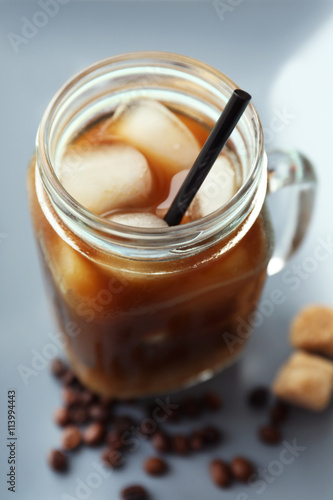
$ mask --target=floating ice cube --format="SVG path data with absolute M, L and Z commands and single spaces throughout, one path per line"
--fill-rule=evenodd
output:
M 163 228 L 168 227 L 168 224 L 162 219 L 151 213 L 116 213 L 108 217 L 109 220 L 122 224 L 130 226 L 146 228 Z
M 235 171 L 231 161 L 226 155 L 220 155 L 215 162 L 212 168 L 193 200 L 190 206 L 189 211 L 190 216 L 194 220 L 207 216 L 221 207 L 231 199 L 238 189 L 238 183 Z
M 199 153 L 200 148 L 196 139 L 192 133 L 181 120 L 164 105 L 156 101 L 145 99 L 132 101 L 119 107 L 110 122 L 109 132 L 117 135 L 140 150 L 150 162 L 157 162 L 164 168 L 174 173 L 184 169 L 190 168 Z
M 145 157 L 138 151 L 131 146 L 119 143 L 91 146 L 89 150 L 77 155 L 73 154 L 73 150 L 65 155 L 60 162 L 58 174 L 60 180 L 65 188 L 77 201 L 88 209 L 98 214 L 102 214 L 116 208 L 129 207 L 137 207 L 145 203 L 149 197 L 152 189 L 152 175 Z
M 158 206 L 156 212 L 159 217 L 163 218 L 167 212 L 180 188 L 184 181 L 190 169 L 186 169 L 179 172 L 173 176 L 171 180 L 169 193 L 167 198 Z
M 51 270 L 55 280 L 67 298 L 75 300 L 76 297 L 96 296 L 99 290 L 103 287 L 98 266 L 92 262 L 78 251 L 73 249 L 70 245 L 63 241 L 58 239 L 52 248 L 52 259 L 50 263 Z

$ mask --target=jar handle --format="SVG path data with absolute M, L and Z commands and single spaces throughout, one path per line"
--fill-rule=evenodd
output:
M 302 242 L 307 231 L 313 210 L 317 180 L 314 168 L 310 161 L 302 154 L 295 150 L 275 150 L 268 153 L 268 194 L 270 195 L 288 186 L 289 188 L 283 191 L 277 196 L 269 196 L 267 201 L 271 211 L 273 225 L 277 236 L 275 244 L 275 249 L 268 266 L 267 271 L 268 275 L 271 276 L 282 270 L 288 260 L 294 253 Z M 290 193 L 289 190 L 297 190 L 297 193 Z M 281 210 L 281 200 L 283 204 L 283 210 Z

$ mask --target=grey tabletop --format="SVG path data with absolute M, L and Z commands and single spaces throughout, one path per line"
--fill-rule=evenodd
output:
M 0 131 L 1 152 L 0 241 L 1 274 L 0 285 L 1 333 L 0 446 L 1 470 L 0 499 L 36 500 L 116 499 L 123 485 L 139 482 L 146 485 L 155 500 L 194 498 L 250 500 L 312 500 L 318 496 L 323 500 L 333 497 L 332 469 L 333 447 L 332 407 L 319 415 L 295 409 L 283 429 L 285 443 L 274 447 L 263 446 L 256 437 L 257 427 L 265 421 L 265 414 L 253 412 L 246 404 L 246 394 L 253 386 L 270 384 L 278 368 L 291 352 L 288 336 L 288 324 L 300 308 L 309 303 L 333 304 L 333 276 L 332 253 L 328 252 L 326 259 L 309 266 L 317 246 L 323 241 L 332 243 L 333 231 L 331 222 L 333 173 L 330 148 L 332 144 L 333 50 L 333 5 L 331 1 L 241 1 L 109 1 L 41 0 L 27 1 L 0 0 Z M 60 390 L 43 362 L 25 382 L 20 375 L 20 366 L 31 368 L 34 357 L 42 354 L 45 345 L 54 342 L 54 353 L 61 354 L 53 340 L 56 329 L 50 314 L 44 290 L 28 211 L 25 181 L 26 166 L 33 151 L 36 131 L 42 114 L 49 100 L 62 83 L 78 70 L 99 59 L 128 51 L 153 49 L 181 53 L 200 59 L 224 72 L 252 95 L 263 124 L 267 148 L 294 147 L 305 153 L 316 165 L 319 181 L 315 210 L 310 230 L 302 247 L 281 273 L 267 280 L 262 299 L 268 299 L 272 290 L 280 289 L 285 297 L 284 303 L 276 307 L 254 332 L 242 358 L 233 366 L 213 379 L 188 391 L 195 395 L 214 389 L 224 398 L 224 408 L 219 412 L 202 416 L 201 421 L 215 423 L 224 431 L 225 441 L 216 449 L 184 458 L 170 457 L 170 473 L 162 479 L 153 479 L 142 474 L 142 460 L 152 453 L 149 444 L 138 438 L 137 449 L 127 456 L 125 467 L 116 472 L 103 475 L 95 470 L 100 462 L 98 450 L 86 450 L 73 454 L 70 473 L 60 476 L 49 470 L 45 458 L 49 448 L 59 445 L 60 432 L 50 417 L 54 408 L 60 404 Z M 250 457 L 261 471 L 262 483 L 251 485 L 237 484 L 223 492 L 212 484 L 208 472 L 209 461 L 214 457 L 228 459 L 238 454 Z M 16 494 L 8 491 L 7 395 L 9 390 L 16 390 L 17 429 L 16 454 Z M 289 285 L 288 276 L 296 272 L 296 266 L 303 271 L 297 287 Z M 281 462 L 281 453 L 286 446 L 294 447 L 288 463 Z M 195 429 L 197 422 L 179 423 L 178 430 Z

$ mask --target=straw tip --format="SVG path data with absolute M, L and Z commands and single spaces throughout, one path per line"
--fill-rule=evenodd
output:
M 250 101 L 251 99 L 251 95 L 248 93 L 240 89 L 236 89 L 234 92 L 239 98 L 245 101 Z

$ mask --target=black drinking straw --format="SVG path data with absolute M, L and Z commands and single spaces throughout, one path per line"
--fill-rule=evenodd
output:
M 242 90 L 236 88 L 216 123 L 178 192 L 164 218 L 168 225 L 172 226 L 180 224 L 183 217 L 192 200 L 205 179 L 214 163 L 246 108 L 251 98 L 249 94 Z

